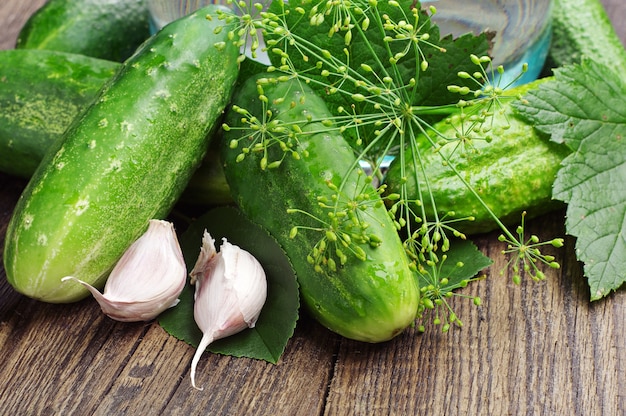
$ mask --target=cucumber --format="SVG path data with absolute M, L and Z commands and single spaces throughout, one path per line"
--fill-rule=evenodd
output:
M 49 147 L 60 137 L 76 116 L 92 102 L 102 87 L 120 67 L 120 63 L 65 52 L 23 49 L 0 51 L 0 125 L 0 172 L 30 179 Z M 216 148 L 210 149 L 181 196 L 180 202 L 187 206 L 202 208 L 233 203 Z
M 16 49 L 39 49 L 65 51 L 120 62 L 128 58 L 150 35 L 148 8 L 145 0 L 49 0 L 46 4 L 34 13 L 23 26 L 17 38 Z
M 165 218 L 206 152 L 210 135 L 230 97 L 237 76 L 239 48 L 228 40 L 231 25 L 219 31 L 226 23 L 216 18 L 216 12 L 225 8 L 209 6 L 167 26 L 148 41 L 124 64 L 87 110 L 77 117 L 59 141 L 48 152 L 19 199 L 7 230 L 4 254 L 4 264 L 8 281 L 18 291 L 32 298 L 53 303 L 71 302 L 87 297 L 90 293 L 79 284 L 60 280 L 70 275 L 101 288 L 109 272 L 130 244 L 144 232 L 150 219 Z
M 233 106 L 226 114 L 226 126 L 223 135 L 222 156 L 225 174 L 234 199 L 244 214 L 252 221 L 267 229 L 279 242 L 292 262 L 300 287 L 303 302 L 312 316 L 329 329 L 347 338 L 368 342 L 381 342 L 398 335 L 416 319 L 419 301 L 419 290 L 416 277 L 411 268 L 398 235 L 379 195 L 358 171 L 358 162 L 346 140 L 325 122 L 332 116 L 323 101 L 307 86 L 294 79 L 279 82 L 267 81 L 270 74 L 259 74 L 249 79 L 236 92 L 232 100 Z M 244 119 L 254 117 L 262 121 L 267 114 L 271 114 L 271 120 L 259 128 L 276 131 L 278 135 L 267 140 L 284 138 L 288 142 L 294 140 L 300 143 L 291 149 L 296 157 L 285 155 L 279 144 L 268 146 L 266 156 L 263 151 L 245 150 L 247 146 L 233 148 L 238 141 L 245 143 L 259 130 L 251 129 Z M 350 211 L 346 218 L 353 218 L 352 214 L 359 212 L 370 227 L 363 230 L 349 219 L 343 223 L 340 210 L 334 223 L 323 203 L 331 204 L 337 193 L 348 196 L 347 206 L 356 201 L 352 196 L 365 193 L 369 196 L 367 209 Z M 250 112 L 250 116 L 242 116 L 238 106 Z M 257 80 L 261 83 L 263 94 L 257 93 Z M 271 161 L 282 160 L 278 166 Z
M 76 116 L 90 104 L 103 86 L 120 67 L 121 63 L 57 51 L 23 49 L 0 51 L 0 125 L 0 172 L 26 178 L 30 178 L 50 146 L 60 137 Z M 219 158 L 218 149 L 210 149 L 179 200 L 187 206 L 206 207 L 233 203 Z M 242 65 L 249 66 L 247 59 Z
M 569 152 L 565 146 L 550 142 L 549 137 L 545 137 L 515 114 L 511 101 L 507 101 L 496 115 L 491 131 L 492 140 L 472 140 L 470 149 L 464 155 L 456 139 L 436 148 L 430 144 L 441 140 L 433 133 L 429 133 L 430 137 L 418 136 L 418 150 L 406 149 L 403 163 L 400 157 L 394 159 L 385 175 L 386 193 L 404 194 L 409 201 L 419 201 L 409 205 L 414 212 L 421 213 L 423 208 L 425 216 L 431 220 L 446 215 L 447 220 L 459 220 L 450 225 L 457 230 L 466 234 L 483 233 L 497 228 L 498 224 L 467 186 L 464 180 L 476 191 L 480 198 L 505 225 L 519 222 L 523 211 L 528 211 L 528 218 L 546 213 L 562 206 L 560 202 L 552 200 L 552 186 L 561 162 Z M 433 126 L 444 137 L 455 138 L 461 124 L 461 115 L 457 113 Z M 508 90 L 509 95 L 521 95 L 550 78 L 545 78 Z M 418 168 L 413 163 L 413 153 L 418 151 L 421 164 Z M 454 172 L 451 166 L 455 166 L 461 177 Z M 450 160 L 445 164 L 442 155 Z M 472 216 L 474 221 L 464 220 Z M 420 199 L 420 190 L 424 196 Z
M 600 0 L 553 0 L 552 15 L 552 24 L 553 30 L 552 43 L 548 54 L 547 67 L 552 68 L 575 63 L 580 63 L 581 57 L 585 56 L 611 68 L 618 74 L 626 74 L 626 51 L 609 18 L 603 5 Z
M 0 50 L 0 171 L 25 178 L 30 178 L 51 144 L 60 137 L 76 116 L 91 103 L 105 83 L 111 79 L 120 66 L 120 63 L 70 53 L 55 51 L 22 49 L 24 50 Z
M 202 162 L 191 178 L 179 200 L 179 204 L 182 206 L 204 210 L 210 207 L 233 204 L 234 202 L 225 176 L 218 149 L 214 145 L 220 142 L 219 137 L 214 137 L 211 142 L 211 146 L 207 152 Z

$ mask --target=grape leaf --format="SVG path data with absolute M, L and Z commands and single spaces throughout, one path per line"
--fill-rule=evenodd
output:
M 555 78 L 526 96 L 526 102 L 517 105 L 518 111 L 540 130 L 550 134 L 553 141 L 565 143 L 573 152 L 563 162 L 553 187 L 553 197 L 567 203 L 566 232 L 576 238 L 576 257 L 584 263 L 584 272 L 591 290 L 591 300 L 598 300 L 621 286 L 626 280 L 626 108 L 626 83 L 609 68 L 586 58 L 578 65 L 568 66 L 555 70 Z
M 265 231 L 245 218 L 238 210 L 226 206 L 213 209 L 193 222 L 181 237 L 180 241 L 188 270 L 192 269 L 199 254 L 203 233 L 205 228 L 216 241 L 218 247 L 223 236 L 231 243 L 238 246 L 254 255 L 264 268 L 268 281 L 268 292 L 267 299 L 255 327 L 226 338 L 214 341 L 207 349 L 214 353 L 259 359 L 273 363 L 277 363 L 292 335 L 298 318 L 299 300 L 298 286 L 294 272 L 288 259 L 276 241 Z M 159 318 L 160 325 L 170 334 L 196 347 L 199 343 L 202 335 L 194 320 L 193 313 L 193 304 L 194 288 L 188 284 L 179 298 L 179 304 L 163 313 Z

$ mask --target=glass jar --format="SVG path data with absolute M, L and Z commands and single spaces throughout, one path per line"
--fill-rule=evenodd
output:
M 553 0 L 422 0 L 422 7 L 435 6 L 437 11 L 432 20 L 439 26 L 441 37 L 451 33 L 455 37 L 470 32 L 478 34 L 486 30 L 495 31 L 494 44 L 492 54 L 494 66 L 503 65 L 506 73 L 499 80 L 501 86 L 505 86 L 520 73 L 523 64 L 528 63 L 528 70 L 515 84 L 519 84 L 529 82 L 537 78 L 541 71 L 549 49 L 551 37 L 551 24 L 550 14 Z M 147 0 L 150 13 L 151 29 L 153 33 L 169 22 L 210 4 L 226 3 L 220 0 Z M 261 54 L 259 61 L 266 63 L 270 62 Z
M 439 26 L 441 37 L 451 33 L 455 37 L 470 32 L 478 34 L 486 30 L 496 31 L 492 53 L 494 66 L 503 65 L 506 73 L 500 80 L 500 85 L 505 86 L 520 73 L 523 64 L 528 63 L 528 70 L 516 84 L 529 82 L 537 78 L 543 68 L 549 49 L 551 37 L 551 16 L 552 0 L 422 0 L 422 7 L 435 6 L 437 11 L 432 20 Z
M 154 33 L 170 22 L 193 12 L 201 8 L 211 4 L 220 4 L 220 0 L 148 0 L 147 2 L 150 15 L 150 28 L 152 33 Z

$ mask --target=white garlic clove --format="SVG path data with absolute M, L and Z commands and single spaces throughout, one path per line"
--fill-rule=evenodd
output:
M 191 370 L 191 380 L 193 387 L 197 388 L 195 382 L 195 374 L 198 361 L 208 345 L 215 340 L 227 337 L 248 328 L 254 327 L 267 297 L 267 281 L 265 273 L 259 262 L 248 252 L 228 242 L 224 238 L 219 253 L 215 248 L 215 240 L 205 231 L 200 255 L 191 273 L 191 280 L 196 286 L 194 298 L 194 318 L 203 335 L 192 361 Z
M 126 322 L 143 321 L 154 319 L 162 312 L 178 303 L 178 297 L 185 286 L 187 271 L 180 246 L 172 223 L 160 220 L 150 220 L 147 231 L 129 247 L 115 266 L 108 278 L 102 293 L 89 284 L 71 276 L 63 278 L 64 281 L 72 279 L 82 284 L 91 292 L 105 314 L 113 319 Z

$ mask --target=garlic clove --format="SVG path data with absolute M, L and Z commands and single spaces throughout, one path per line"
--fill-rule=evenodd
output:
M 191 370 L 191 384 L 196 389 L 195 376 L 197 364 L 202 354 L 209 344 L 216 340 L 235 334 L 245 329 L 254 327 L 267 297 L 267 281 L 265 273 L 259 262 L 248 252 L 224 239 L 218 253 L 215 248 L 215 240 L 205 230 L 201 251 L 196 263 L 190 274 L 192 283 L 196 285 L 194 299 L 194 318 L 203 335 L 192 361 Z
M 126 322 L 143 321 L 154 319 L 162 312 L 178 303 L 178 297 L 185 286 L 187 271 L 180 246 L 172 223 L 160 220 L 150 220 L 147 231 L 129 247 L 115 266 L 108 278 L 102 293 L 87 283 L 71 276 L 63 277 L 63 281 L 71 279 L 77 281 L 88 289 L 99 304 L 103 312 L 113 319 Z

